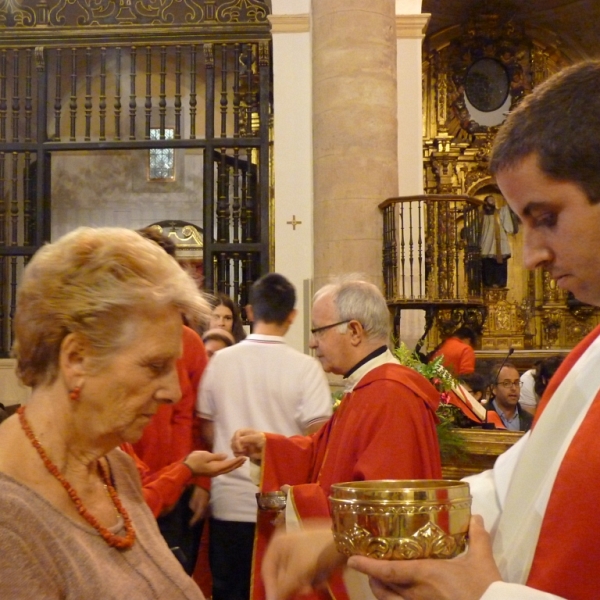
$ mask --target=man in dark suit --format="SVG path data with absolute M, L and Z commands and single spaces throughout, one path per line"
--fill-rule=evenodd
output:
M 510 363 L 505 363 L 494 366 L 491 371 L 492 379 L 491 392 L 492 390 L 492 399 L 488 402 L 487 407 L 488 411 L 494 411 L 498 413 L 507 430 L 512 431 L 527 431 L 530 429 L 533 419 L 532 415 L 528 413 L 519 406 L 519 400 L 521 387 L 521 383 L 519 373 L 515 366 Z

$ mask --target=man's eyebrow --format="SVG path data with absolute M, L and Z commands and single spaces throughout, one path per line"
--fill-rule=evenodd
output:
M 531 216 L 532 212 L 539 210 L 547 209 L 549 205 L 547 202 L 541 201 L 532 201 L 527 204 L 523 210 L 523 216 Z

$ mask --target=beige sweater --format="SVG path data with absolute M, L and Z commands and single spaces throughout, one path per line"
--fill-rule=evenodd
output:
M 0 472 L 0 598 L 8 600 L 151 600 L 202 600 L 203 596 L 196 584 L 185 573 L 159 533 L 154 517 L 144 502 L 138 474 L 130 458 L 118 449 L 107 456 L 119 496 L 132 519 L 137 538 L 132 548 L 124 551 L 109 547 L 94 529 L 85 523 L 76 522 L 58 511 L 43 498 L 29 488 Z

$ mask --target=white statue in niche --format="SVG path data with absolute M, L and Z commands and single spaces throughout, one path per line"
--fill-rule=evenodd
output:
M 484 287 L 505 288 L 507 284 L 508 266 L 508 260 L 511 256 L 511 248 L 507 234 L 514 234 L 518 231 L 513 219 L 509 207 L 505 204 L 498 210 L 494 196 L 488 195 L 484 200 L 481 227 L 480 243 L 482 260 L 482 281 Z

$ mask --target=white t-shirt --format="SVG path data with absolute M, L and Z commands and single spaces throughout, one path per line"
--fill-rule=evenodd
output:
M 526 407 L 530 409 L 536 409 L 539 399 L 534 389 L 535 383 L 534 375 L 535 373 L 535 369 L 529 369 L 521 375 L 520 379 L 522 384 L 519 400 L 519 404 L 523 407 Z
M 332 411 L 332 398 L 326 376 L 317 360 L 288 346 L 282 337 L 252 334 L 241 342 L 218 352 L 211 359 L 201 381 L 197 406 L 200 417 L 214 422 L 214 452 L 224 452 L 231 456 L 231 439 L 235 430 L 246 427 L 288 436 L 301 434 L 314 422 L 330 418 Z M 250 480 L 250 463 L 246 462 L 241 468 L 212 480 L 211 507 L 213 518 L 229 521 L 256 522 L 256 494 L 259 488 Z

